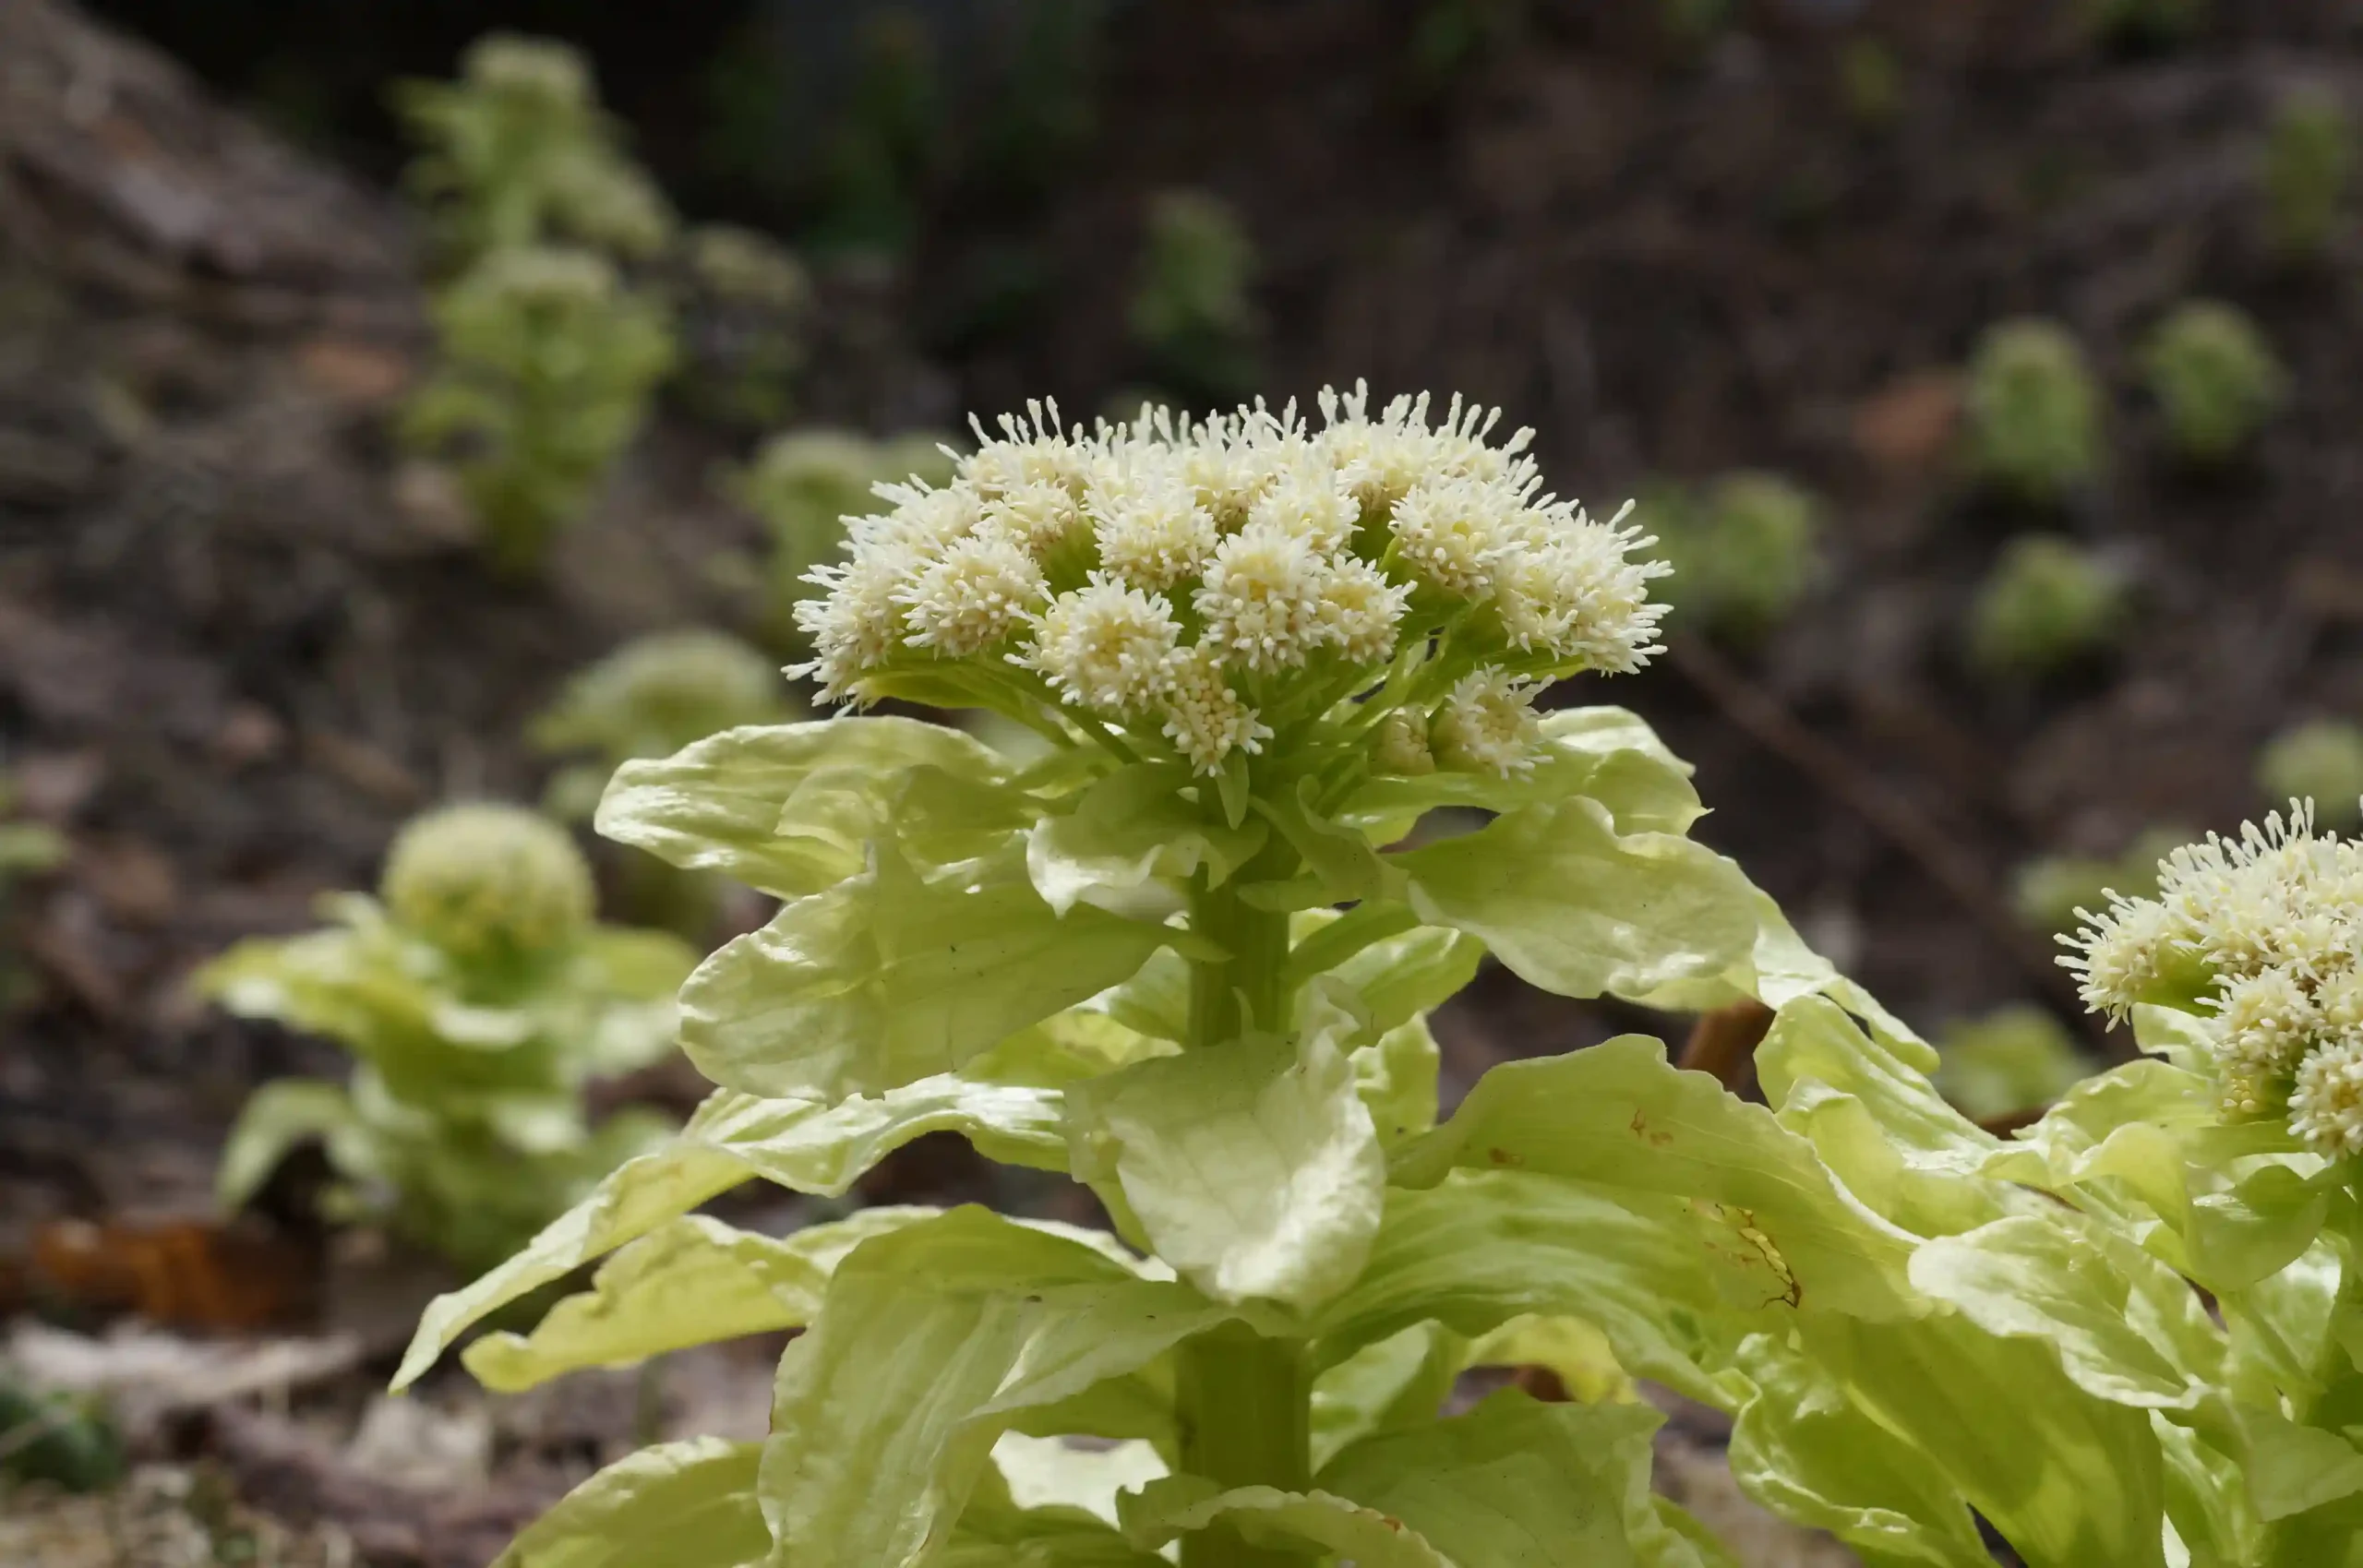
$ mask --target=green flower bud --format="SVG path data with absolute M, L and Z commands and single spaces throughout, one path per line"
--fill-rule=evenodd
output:
M 2100 393 L 2077 342 L 2063 328 L 2044 320 L 2020 320 L 1993 327 L 1983 337 L 1973 361 L 1967 403 L 1973 464 L 1982 481 L 2028 504 L 2051 507 L 2097 478 L 2102 461 L 2102 406 Z
M 2220 463 L 2245 448 L 2287 399 L 2287 376 L 2252 320 L 2235 307 L 2215 302 L 2193 301 L 2178 305 L 2151 336 L 2144 357 L 2149 388 L 2165 417 L 2171 441 L 2180 456 L 2198 463 Z
M 2261 752 L 2257 764 L 2257 780 L 2271 800 L 2281 805 L 2292 800 L 2311 800 L 2317 819 L 2326 827 L 2348 831 L 2363 823 L 2363 727 L 2348 722 L 2326 720 L 2299 724 L 2274 736 Z
M 412 820 L 398 835 L 388 856 L 380 886 L 381 897 L 394 921 L 463 963 L 492 964 L 526 961 L 562 949 L 591 926 L 596 896 L 589 866 L 569 834 L 545 819 L 519 807 L 485 803 L 450 807 Z
M 2012 541 L 1979 592 L 1972 611 L 1970 652 L 1976 664 L 1992 673 L 2020 676 L 2046 675 L 2112 643 L 2124 628 L 2129 589 L 2123 573 L 2094 552 L 2050 536 L 2030 535 Z

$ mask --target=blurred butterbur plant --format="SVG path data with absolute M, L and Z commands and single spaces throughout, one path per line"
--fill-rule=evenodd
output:
M 457 81 L 405 82 L 396 90 L 395 104 L 420 150 L 405 178 L 427 209 L 451 269 L 462 270 L 493 252 L 522 245 L 570 243 L 633 261 L 652 258 L 669 243 L 674 221 L 655 187 L 622 150 L 620 131 L 598 105 L 587 65 L 575 50 L 555 42 L 495 32 L 469 46 Z
M 1723 477 L 1696 497 L 1666 492 L 1663 505 L 1651 505 L 1646 512 L 1658 539 L 1655 553 L 1673 569 L 1656 592 L 1670 607 L 1676 629 L 1697 629 L 1741 642 L 1757 640 L 1785 618 L 1812 587 L 1817 568 L 1817 504 L 1808 493 L 1786 479 L 1769 473 L 1740 473 Z
M 2311 262 L 2323 256 L 2341 229 L 2355 158 L 2353 125 L 2343 102 L 2327 89 L 2312 87 L 2291 90 L 2278 103 L 2266 138 L 2261 179 L 2267 234 L 2275 251 L 2291 262 Z
M 810 277 L 793 253 L 759 232 L 714 223 L 690 230 L 682 247 L 679 320 L 682 362 L 678 381 L 689 405 L 701 416 L 726 425 L 752 429 L 774 427 L 793 408 L 795 385 L 807 359 L 806 336 L 813 308 Z
M 487 1266 L 520 1245 L 617 1166 L 664 1138 L 670 1129 L 647 1112 L 620 1112 L 593 1126 L 583 1098 L 589 1082 L 646 1067 L 672 1049 L 675 989 L 696 962 L 688 947 L 663 934 L 597 925 L 590 871 L 570 837 L 542 818 L 517 808 L 467 804 L 432 813 L 406 826 L 390 853 L 378 898 L 340 894 L 323 905 L 330 925 L 302 936 L 242 942 L 199 972 L 198 986 L 229 1011 L 332 1039 L 354 1057 L 349 1083 L 283 1079 L 258 1090 L 231 1132 L 218 1177 L 222 1204 L 242 1205 L 295 1145 L 318 1139 L 341 1184 L 331 1194 L 336 1215 L 384 1224 L 406 1239 L 472 1270 Z
M 2186 461 L 2200 466 L 2222 465 L 2246 449 L 2288 399 L 2288 377 L 2255 323 L 2237 307 L 2213 301 L 2190 301 L 2179 305 L 2158 325 L 2145 346 L 2143 364 L 2150 391 L 2161 410 L 2174 450 Z
M 2020 1003 L 1973 1018 L 1956 1021 L 1937 1036 L 1941 1063 L 1933 1080 L 1947 1099 L 1973 1119 L 1985 1123 L 2025 1115 L 2055 1103 L 2090 1071 L 2072 1032 L 2047 1008 Z
M 1153 380 L 1198 404 L 1235 399 L 1257 376 L 1262 323 L 1250 294 L 1256 263 L 1253 243 L 1241 217 L 1229 204 L 1205 192 L 1181 190 L 1161 193 L 1148 204 L 1143 245 L 1128 311 L 1128 325 Z
M 403 437 L 422 451 L 449 457 L 486 548 L 502 570 L 522 574 L 537 568 L 557 533 L 581 520 L 610 466 L 637 435 L 654 387 L 670 368 L 676 355 L 667 317 L 656 304 L 629 290 L 607 261 L 590 252 L 529 247 L 497 251 L 441 291 L 431 306 L 441 355 L 435 373 L 403 410 Z
M 2024 535 L 2010 541 L 1975 594 L 1970 611 L 1969 652 L 1973 665 L 1988 674 L 2009 678 L 2040 678 L 2113 646 L 2127 628 L 2131 602 L 2130 584 L 2124 569 L 2093 550 L 2051 535 Z
M 589 760 L 570 763 L 554 777 L 546 801 L 554 814 L 566 820 L 588 821 L 613 770 L 627 760 L 666 756 L 727 728 L 782 722 L 798 712 L 774 660 L 733 636 L 706 628 L 649 633 L 623 645 L 572 677 L 553 704 L 534 720 L 529 733 L 534 747 L 555 757 L 589 753 Z
M 2349 720 L 2321 719 L 2297 724 L 2273 736 L 2258 756 L 2255 771 L 2259 785 L 2270 799 L 2309 801 L 2318 821 L 2345 832 L 2363 827 L 2363 727 Z
M 2103 461 L 2103 399 L 2080 347 L 2065 329 L 2046 320 L 2007 321 L 1985 331 L 1972 360 L 1965 401 L 1971 466 L 1981 482 L 2025 506 L 2054 508 L 2098 481 Z
M 2144 898 L 2155 892 L 2157 862 L 2192 835 L 2177 827 L 2145 829 L 2118 856 L 2046 856 L 2027 862 L 2013 875 L 2010 894 L 2013 911 L 2030 930 L 2051 937 L 2075 928 L 2079 910 L 2105 908 L 2112 892 Z
M 2094 36 L 2108 43 L 2136 48 L 2167 48 L 2187 42 L 2207 23 L 2210 8 L 2209 0 L 2082 0 L 2082 15 L 2085 27 Z

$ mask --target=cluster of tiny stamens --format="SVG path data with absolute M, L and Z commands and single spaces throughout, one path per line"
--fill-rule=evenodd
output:
M 2141 1002 L 2186 1000 L 2207 1006 L 2223 1112 L 2234 1121 L 2287 1117 L 2292 1131 L 2312 1149 L 2332 1158 L 2363 1154 L 2363 843 L 2315 832 L 2309 808 L 2297 803 L 2285 821 L 2277 813 L 2232 840 L 2218 836 L 2178 849 L 2161 864 L 2158 896 L 2136 901 L 2114 895 L 2105 914 L 2087 914 L 2064 963 L 2078 973 L 2088 1006 L 2120 1019 Z
M 1413 694 L 1417 713 L 1388 712 L 1378 760 L 1516 772 L 1531 765 L 1536 731 L 1530 702 L 1543 683 L 1580 669 L 1630 672 L 1658 650 L 1647 584 L 1663 567 L 1627 557 L 1648 539 L 1544 492 L 1523 430 L 1495 444 L 1496 413 L 1453 401 L 1433 425 L 1426 397 L 1397 399 L 1373 414 L 1362 389 L 1320 397 L 1321 425 L 1258 404 L 1198 421 L 1147 408 L 1131 424 L 1070 427 L 1046 404 L 985 432 L 947 486 L 881 485 L 886 509 L 849 524 L 846 558 L 811 574 L 822 592 L 796 611 L 815 656 L 792 673 L 818 677 L 823 700 L 866 702 L 894 692 L 895 676 L 966 661 L 981 705 L 1036 697 L 1074 727 L 1179 756 L 1199 773 L 1217 772 L 1235 753 L 1258 754 L 1281 724 L 1364 700 L 1394 669 L 1451 643 L 1458 659 L 1447 688 Z

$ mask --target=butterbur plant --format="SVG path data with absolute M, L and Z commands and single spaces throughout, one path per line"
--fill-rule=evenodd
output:
M 1941 1061 L 1934 1081 L 1948 1100 L 1982 1123 L 2017 1116 L 2051 1105 L 2087 1073 L 2087 1064 L 2071 1033 L 2050 1010 L 2022 1002 L 1954 1023 L 1937 1039 Z
M 2319 820 L 2347 831 L 2363 825 L 2363 726 L 2349 721 L 2321 719 L 2296 724 L 2275 735 L 2257 756 L 2257 783 L 2270 798 L 2309 800 Z
M 458 81 L 404 83 L 396 90 L 395 104 L 421 150 L 405 178 L 428 207 L 450 262 L 462 269 L 496 251 L 522 245 L 570 243 L 623 258 L 646 259 L 662 250 L 670 240 L 673 218 L 655 187 L 622 150 L 620 131 L 598 105 L 587 66 L 576 50 L 548 41 L 495 32 L 469 46 Z
M 2144 366 L 2150 390 L 2163 414 L 2174 450 L 2187 461 L 2202 466 L 2222 464 L 2245 450 L 2288 398 L 2288 377 L 2256 324 L 2237 307 L 2213 301 L 2189 301 L 2177 307 L 2157 327 L 2145 348 Z
M 330 1195 L 337 1216 L 373 1221 L 472 1270 L 510 1253 L 618 1164 L 665 1139 L 670 1129 L 646 1113 L 620 1113 L 594 1127 L 583 1100 L 590 1081 L 643 1068 L 671 1049 L 676 991 L 695 955 L 670 936 L 595 924 L 591 871 L 565 832 L 532 813 L 510 807 L 465 804 L 416 819 L 395 841 L 376 898 L 352 893 L 327 900 L 328 927 L 303 936 L 242 942 L 198 974 L 198 988 L 232 1011 L 334 1039 L 355 1059 L 349 1083 L 283 1079 L 257 1091 L 230 1135 L 218 1177 L 222 1204 L 240 1206 L 298 1143 L 318 1139 L 341 1184 Z
M 1151 201 L 1128 319 L 1132 336 L 1146 354 L 1154 379 L 1192 399 L 1209 402 L 1234 397 L 1255 378 L 1261 325 L 1250 293 L 1256 263 L 1253 243 L 1240 215 L 1228 203 L 1202 191 L 1165 192 Z
M 467 503 L 496 564 L 513 574 L 534 569 L 560 529 L 578 521 L 609 468 L 641 426 L 651 391 L 674 361 L 673 337 L 662 307 L 630 290 L 606 260 L 587 251 L 522 246 L 493 253 L 438 294 L 431 306 L 441 356 L 438 368 L 403 411 L 403 437 L 423 451 L 451 454 Z
M 807 325 L 813 305 L 810 278 L 793 253 L 757 232 L 713 223 L 690 230 L 682 245 L 680 330 L 685 363 L 679 383 L 689 401 L 701 414 L 726 425 L 756 428 L 774 426 L 792 407 L 794 384 L 807 359 Z
M 2354 129 L 2342 102 L 2326 89 L 2309 88 L 2291 91 L 2279 104 L 2267 138 L 2261 175 L 2267 231 L 2273 247 L 2287 260 L 2300 262 L 2319 259 L 2337 234 L 2351 179 L 2354 161 Z
M 702 628 L 646 634 L 627 643 L 571 677 L 554 703 L 533 722 L 528 736 L 536 748 L 554 756 L 588 755 L 563 767 L 553 778 L 546 798 L 553 814 L 569 820 L 588 820 L 615 768 L 630 760 L 668 756 L 699 739 L 740 725 L 776 723 L 792 716 L 795 709 L 773 660 L 738 638 Z
M 1743 641 L 1757 639 L 1781 621 L 1811 588 L 1817 569 L 1817 506 L 1813 497 L 1780 475 L 1741 473 L 1721 479 L 1697 498 L 1686 498 L 1651 518 L 1658 533 L 1657 553 L 1673 569 L 1657 592 L 1671 604 L 1677 628 L 1696 628 Z
M 2130 604 L 2130 585 L 2123 569 L 2095 551 L 2050 535 L 2025 535 L 2010 542 L 1980 587 L 1970 609 L 1969 651 L 1973 664 L 1984 673 L 2008 679 L 2038 678 L 2058 671 L 2113 644 L 2124 631 Z
M 2145 830 L 2117 856 L 2044 856 L 2023 864 L 2011 878 L 2010 899 L 2014 912 L 2030 929 L 2049 937 L 2076 928 L 2078 909 L 2104 907 L 2113 892 L 2134 897 L 2148 896 L 2155 892 L 2155 868 L 2163 856 L 2192 836 L 2180 829 L 2163 827 Z
M 1990 329 L 1979 341 L 1970 370 L 1966 406 L 1971 466 L 1981 482 L 2021 504 L 2037 508 L 2056 507 L 2099 478 L 2102 458 L 2102 396 L 2075 339 L 2055 322 L 2030 319 L 2006 322 Z
M 1540 1561 L 1707 1568 L 1733 1558 L 1649 1481 L 1654 1407 L 1628 1397 L 1641 1378 L 1733 1413 L 1733 1471 L 1757 1498 L 1882 1562 L 1985 1565 L 1981 1515 L 2034 1568 L 2252 1562 L 2325 1492 L 2308 1467 L 2349 1440 L 2287 1392 L 2345 1354 L 2321 1313 L 2285 1322 L 2269 1292 L 2337 1277 L 2336 1184 L 2293 1134 L 2215 1137 L 2217 1093 L 2194 1069 L 2147 1059 L 2079 1089 L 2014 1142 L 1980 1131 L 1934 1091 L 1935 1052 L 1812 953 L 1735 866 L 1685 836 L 1701 810 L 1684 769 L 1630 713 L 1536 704 L 1563 677 L 1632 670 L 1656 652 L 1644 535 L 1547 494 L 1524 442 L 1458 402 L 1371 405 L 1361 391 L 1294 411 L 1069 429 L 1046 407 L 986 436 L 947 485 L 890 490 L 801 612 L 825 696 L 984 711 L 1038 732 L 1045 749 L 1023 766 L 953 729 L 890 714 L 737 731 L 620 771 L 599 811 L 603 832 L 780 897 L 778 916 L 710 957 L 682 990 L 682 1044 L 718 1089 L 675 1142 L 625 1166 L 509 1262 L 431 1306 L 397 1379 L 411 1383 L 485 1314 L 605 1256 L 596 1275 L 530 1331 L 477 1337 L 467 1365 L 503 1391 L 736 1335 L 793 1328 L 762 1442 L 692 1438 L 645 1450 L 592 1478 L 517 1539 L 503 1562 L 850 1568 L 971 1562 L 1501 1568 Z M 1486 955 L 1553 992 L 1695 1010 L 1756 996 L 1777 1011 L 1755 1065 L 1769 1104 L 1746 1104 L 1641 1035 L 1495 1068 L 1440 1122 L 1428 1015 Z M 838 1194 L 894 1146 L 950 1131 L 999 1161 L 1072 1175 L 1106 1207 L 1113 1235 L 960 1209 L 878 1208 L 779 1238 L 743 1233 L 692 1211 L 745 1180 Z M 1579 1398 L 1548 1405 L 1512 1388 L 1446 1418 L 1445 1394 L 1471 1365 L 1548 1365 Z M 1412 849 L 1424 814 L 1474 809 L 1484 826 Z M 2219 1325 L 2185 1280 L 2273 1328 L 2271 1339 Z

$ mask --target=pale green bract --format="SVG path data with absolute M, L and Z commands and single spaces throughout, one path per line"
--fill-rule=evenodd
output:
M 501 1387 L 761 1330 L 802 1329 L 783 1358 L 764 1449 L 660 1449 L 596 1478 L 520 1545 L 563 1554 L 587 1531 L 642 1539 L 674 1496 L 708 1498 L 717 1547 L 774 1568 L 1181 1562 L 1184 1568 L 1518 1568 L 1537 1562 L 1721 1568 L 1732 1561 L 1701 1525 L 1649 1492 L 1648 1380 L 1733 1415 L 1733 1471 L 1754 1498 L 1883 1563 L 1982 1564 L 1981 1516 L 2033 1568 L 2288 1568 L 2339 1562 L 2363 1510 L 2350 1169 L 2277 1124 L 2222 1120 L 2216 1013 L 2187 987 L 2128 994 L 2150 1056 L 2077 1084 L 2019 1137 L 1985 1132 L 1934 1089 L 1935 1051 L 1816 955 L 1737 866 L 1685 836 L 1701 809 L 1683 766 L 1629 712 L 1530 708 L 1544 680 L 1640 662 L 1654 621 L 1634 538 L 1540 497 L 1530 462 L 1478 416 L 1403 402 L 1373 414 L 1362 398 L 1326 400 L 1323 427 L 1255 408 L 1207 424 L 1066 429 L 1046 410 L 983 442 L 947 486 L 890 493 L 803 615 L 832 695 L 981 706 L 1042 737 L 1029 761 L 905 716 L 741 729 L 619 771 L 598 817 L 610 836 L 781 897 L 772 924 L 711 956 L 684 991 L 686 1043 L 721 1090 L 673 1143 L 624 1166 L 509 1262 L 432 1306 L 400 1374 L 409 1383 L 490 1311 L 606 1258 L 534 1331 L 477 1340 L 469 1365 Z M 1751 1104 L 1640 1035 L 1492 1070 L 1439 1121 L 1438 1048 L 1428 1021 L 1490 956 L 1544 989 L 1686 1011 L 1745 1001 L 1772 1009 Z M 877 1211 L 784 1237 L 746 1236 L 695 1210 L 750 1179 L 831 1195 L 911 1138 L 950 1131 L 997 1160 L 1072 1175 L 1106 1205 L 1113 1236 L 960 1211 Z M 1503 1363 L 1548 1367 L 1576 1399 L 1550 1406 L 1514 1391 L 1440 1419 L 1460 1373 Z M 1442 808 L 1489 817 L 1476 831 L 1423 839 L 1421 819 Z

